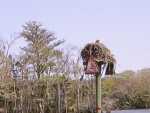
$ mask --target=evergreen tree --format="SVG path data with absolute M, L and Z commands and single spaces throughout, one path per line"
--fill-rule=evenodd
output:
M 49 67 L 55 64 L 55 59 L 62 54 L 62 52 L 58 50 L 55 49 L 55 48 L 65 42 L 63 41 L 65 40 L 58 40 L 56 39 L 58 38 L 54 37 L 54 33 L 50 32 L 46 29 L 42 28 L 42 24 L 35 21 L 29 21 L 29 22 L 25 24 L 27 25 L 23 25 L 23 30 L 20 34 L 20 36 L 24 38 L 26 40 L 27 44 L 27 46 L 21 49 L 25 52 L 26 56 L 26 63 L 33 67 L 33 68 L 36 73 L 35 73 L 38 78 L 40 78 L 41 74 Z

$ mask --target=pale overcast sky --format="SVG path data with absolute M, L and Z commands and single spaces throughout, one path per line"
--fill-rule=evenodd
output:
M 67 44 L 68 43 L 75 45 L 79 47 L 83 47 L 86 43 L 94 42 L 98 39 L 108 47 L 112 52 L 115 56 L 117 60 L 117 72 L 121 72 L 125 70 L 135 70 L 133 71 L 139 70 L 143 68 L 150 68 L 150 22 L 150 0 L 0 0 L 0 36 L 6 39 L 6 40 L 10 40 L 12 34 L 22 31 L 22 25 L 29 21 L 35 21 L 43 23 L 43 27 L 48 29 L 50 31 L 55 31 L 55 36 L 59 39 L 65 39 Z M 23 41 L 15 43 L 15 48 L 23 45 Z M 13 52 L 16 53 L 20 50 L 18 49 L 14 49 L 13 47 Z

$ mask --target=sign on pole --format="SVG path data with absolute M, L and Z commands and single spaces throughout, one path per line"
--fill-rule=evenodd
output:
M 94 60 L 94 56 L 93 58 L 92 54 L 89 54 L 88 62 L 86 66 L 85 73 L 86 74 L 95 74 L 100 72 L 100 71 L 97 64 Z

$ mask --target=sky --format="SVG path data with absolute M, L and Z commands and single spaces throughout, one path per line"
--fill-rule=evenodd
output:
M 13 35 L 20 32 L 23 30 L 22 25 L 25 25 L 26 22 L 32 21 L 36 21 L 42 23 L 43 25 L 42 27 L 54 32 L 57 39 L 65 39 L 67 44 L 75 45 L 80 48 L 83 48 L 85 44 L 89 43 L 94 42 L 98 39 L 107 47 L 109 48 L 114 55 L 117 61 L 116 68 L 116 72 L 122 72 L 125 70 L 131 70 L 135 71 L 140 70 L 144 68 L 150 68 L 150 6 L 150 0 L 0 0 L 0 36 L 6 40 L 10 41 Z M 19 53 L 19 47 L 25 46 L 25 42 L 23 40 L 19 40 L 12 46 L 11 51 L 13 53 Z

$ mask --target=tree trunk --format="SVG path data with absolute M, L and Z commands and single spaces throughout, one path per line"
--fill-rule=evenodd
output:
M 61 113 L 61 109 L 60 96 L 60 85 L 59 82 L 56 86 L 56 90 L 57 100 L 57 113 Z
M 65 90 L 65 113 L 67 113 L 67 94 Z
M 79 102 L 79 98 L 80 100 L 79 95 L 79 93 L 80 83 L 79 86 L 77 90 L 77 113 L 80 113 Z

